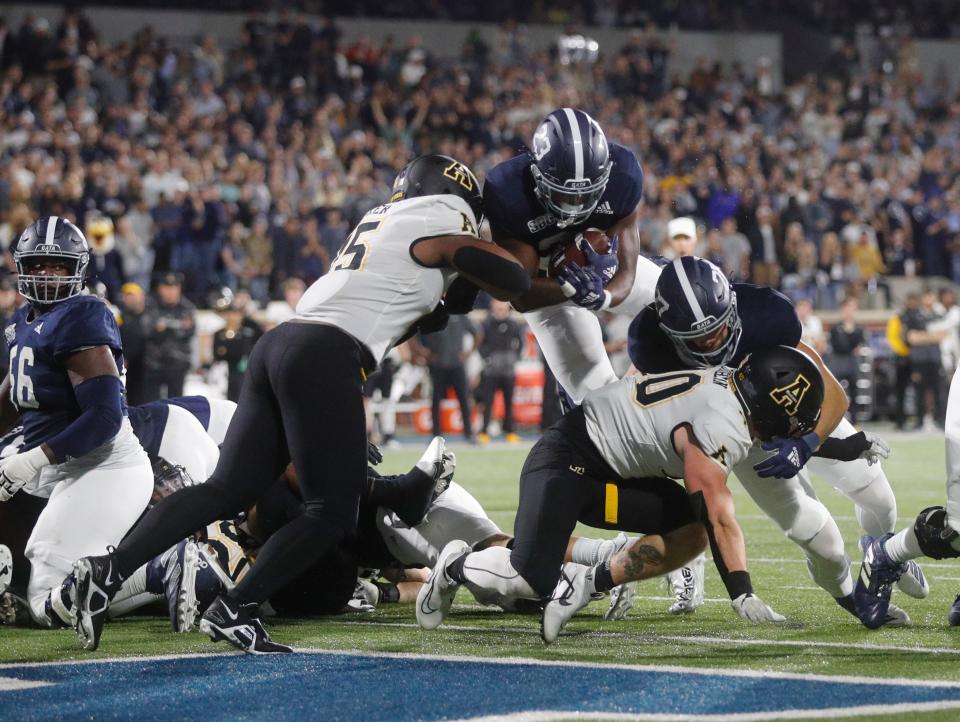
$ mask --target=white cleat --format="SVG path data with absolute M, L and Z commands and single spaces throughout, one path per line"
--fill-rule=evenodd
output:
M 458 557 L 471 551 L 471 546 L 462 540 L 453 540 L 443 548 L 427 581 L 421 588 L 418 594 L 416 604 L 416 616 L 419 626 L 426 630 L 432 630 L 440 626 L 449 611 L 460 584 L 447 577 L 446 566 Z
M 610 590 L 610 598 L 609 607 L 604 616 L 605 621 L 619 621 L 624 619 L 633 606 L 633 600 L 635 593 L 635 585 L 631 583 L 626 583 L 617 586 Z
M 929 594 L 929 585 L 922 570 L 915 560 L 910 560 L 903 565 L 904 570 L 897 582 L 897 586 L 900 591 L 909 596 L 918 599 L 925 599 Z
M 888 608 L 886 620 L 883 626 L 894 627 L 907 627 L 912 626 L 912 621 L 907 612 L 891 603 Z
M 594 588 L 594 568 L 572 563 L 566 563 L 562 571 L 560 580 L 549 602 L 545 605 L 541 618 L 541 637 L 545 644 L 550 644 L 556 640 L 560 632 L 574 615 L 591 601 Z
M 13 561 L 12 554 L 8 546 L 0 544 L 0 595 L 6 592 L 12 582 L 13 568 Z
M 441 472 L 445 447 L 445 442 L 444 438 L 440 436 L 436 436 L 432 440 L 416 464 L 416 467 L 432 478 L 437 478 Z
M 704 604 L 704 576 L 705 556 L 701 554 L 687 565 L 667 574 L 668 587 L 676 601 L 666 610 L 672 614 L 680 614 L 691 613 Z
M 442 456 L 440 473 L 437 478 L 434 493 L 434 499 L 445 492 L 453 480 L 456 468 L 456 457 L 453 451 L 449 450 L 445 450 Z

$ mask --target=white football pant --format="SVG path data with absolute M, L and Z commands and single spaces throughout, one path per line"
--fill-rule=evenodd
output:
M 469 492 L 456 482 L 451 482 L 447 490 L 433 502 L 421 523 L 414 527 L 409 527 L 393 512 L 382 507 L 377 509 L 377 527 L 393 557 L 404 564 L 433 567 L 441 550 L 449 541 L 461 539 L 471 546 L 502 533 L 498 526 L 489 518 L 481 505 Z
M 25 555 L 32 565 L 27 594 L 33 619 L 43 626 L 50 626 L 44 604 L 51 591 L 58 593 L 64 578 L 72 572 L 74 562 L 83 556 L 104 554 L 109 546 L 116 546 L 146 508 L 152 494 L 154 484 L 150 461 L 133 434 L 128 421 L 124 419 L 123 425 L 116 438 L 81 458 L 46 467 L 41 473 L 43 487 L 53 487 L 48 503 L 39 516 L 25 548 Z
M 229 424 L 236 410 L 237 406 L 235 402 L 229 400 L 206 397 L 210 408 L 210 415 L 209 426 L 206 432 L 218 447 L 223 443 Z
M 219 450 L 218 446 L 194 415 L 180 406 L 170 404 L 168 416 L 163 432 L 159 449 L 159 456 L 173 465 L 183 466 L 195 483 L 204 483 L 212 474 L 219 458 Z M 211 411 L 211 429 L 213 415 Z

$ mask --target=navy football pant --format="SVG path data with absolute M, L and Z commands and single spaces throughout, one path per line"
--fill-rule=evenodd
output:
M 166 498 L 143 517 L 116 549 L 120 575 L 124 576 L 210 522 L 233 517 L 252 506 L 293 460 L 297 475 L 305 512 L 276 531 L 262 548 L 254 566 L 230 594 L 242 602 L 261 602 L 314 564 L 356 528 L 359 499 L 367 468 L 365 420 L 362 398 L 362 368 L 371 366 L 369 355 L 355 340 L 337 329 L 319 324 L 287 322 L 265 334 L 254 347 L 239 404 L 228 430 L 214 474 L 205 484 L 184 489 Z

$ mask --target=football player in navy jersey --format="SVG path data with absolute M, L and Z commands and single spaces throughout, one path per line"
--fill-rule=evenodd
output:
M 81 231 L 67 220 L 53 215 L 36 221 L 22 233 L 14 252 L 20 293 L 28 300 L 4 330 L 10 356 L 10 370 L 0 387 L 0 431 L 7 432 L 19 418 L 24 442 L 18 451 L 0 461 L 0 502 L 8 501 L 23 488 L 42 489 L 50 496 L 27 541 L 25 553 L 32 566 L 27 593 L 32 618 L 42 626 L 67 626 L 73 623 L 75 592 L 70 574 L 75 560 L 119 541 L 145 509 L 153 490 L 153 477 L 148 458 L 131 430 L 119 370 L 124 366 L 119 331 L 109 308 L 95 296 L 80 295 L 91 250 Z
M 575 404 L 588 392 L 618 379 L 603 348 L 600 326 L 594 311 L 605 310 L 633 315 L 652 300 L 652 291 L 659 268 L 640 256 L 637 223 L 643 187 L 643 174 L 636 155 L 624 146 L 608 142 L 598 123 L 582 110 L 562 107 L 546 116 L 535 132 L 529 151 L 497 165 L 487 174 L 483 192 L 484 209 L 489 221 L 493 240 L 517 257 L 533 277 L 531 289 L 512 304 L 523 312 L 558 382 Z M 544 272 L 552 254 L 590 227 L 603 230 L 613 243 L 609 253 L 597 253 L 586 243 L 579 244 L 587 259 L 584 268 L 570 263 L 559 278 L 547 278 Z
M 753 352 L 779 345 L 798 347 L 816 361 L 825 382 L 825 397 L 817 428 L 800 438 L 777 439 L 755 448 L 747 460 L 737 466 L 734 473 L 760 507 L 804 550 L 812 577 L 847 610 L 856 613 L 848 558 L 836 523 L 812 491 L 805 467 L 810 461 L 810 467 L 855 503 L 858 520 L 869 536 L 879 536 L 892 531 L 897 517 L 896 502 L 888 480 L 876 460 L 879 443 L 856 431 L 844 417 L 849 402 L 840 385 L 813 349 L 801 342 L 801 326 L 792 303 L 777 290 L 743 283 L 731 284 L 716 265 L 696 257 L 679 258 L 665 266 L 656 287 L 656 300 L 633 320 L 628 334 L 628 352 L 635 368 L 644 374 L 720 365 L 736 365 Z M 901 590 L 920 599 L 929 591 L 921 570 L 914 564 L 902 578 Z M 903 622 L 906 614 L 894 607 L 889 621 Z

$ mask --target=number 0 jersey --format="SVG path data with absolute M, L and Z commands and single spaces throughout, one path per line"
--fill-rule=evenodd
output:
M 367 213 L 354 230 L 332 264 L 330 272 L 313 283 L 299 302 L 295 319 L 322 322 L 339 328 L 366 346 L 378 364 L 413 322 L 434 309 L 456 274 L 452 268 L 429 268 L 414 260 L 411 249 L 418 241 L 440 236 L 467 235 L 477 237 L 475 217 L 467 202 L 457 196 L 444 194 L 418 197 L 378 206 Z
M 742 408 L 728 380 L 732 371 L 728 366 L 671 373 L 629 376 L 589 394 L 583 403 L 587 432 L 594 445 L 606 462 L 623 478 L 660 477 L 683 478 L 683 463 L 673 446 L 672 435 L 677 426 L 688 424 L 701 448 L 727 472 L 745 457 L 753 442 Z

